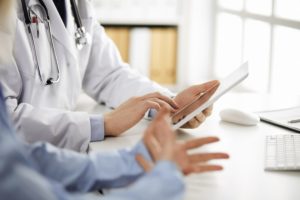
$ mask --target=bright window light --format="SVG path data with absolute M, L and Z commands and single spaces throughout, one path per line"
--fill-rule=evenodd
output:
M 244 85 L 248 90 L 260 92 L 267 92 L 269 84 L 268 77 L 269 79 L 270 53 L 270 25 L 266 23 L 255 20 L 246 20 L 245 27 L 244 50 L 244 60 L 249 60 L 250 72 L 250 77 L 246 80 Z
M 216 74 L 218 77 L 222 77 L 227 74 L 234 70 L 235 68 L 239 66 L 241 62 L 242 48 L 242 21 L 240 17 L 231 14 L 221 13 L 218 17 L 217 35 L 216 58 Z
M 275 12 L 276 16 L 284 18 L 293 20 L 297 20 L 300 21 L 300 0 L 276 0 L 276 8 Z
M 246 0 L 246 10 L 249 12 L 257 14 L 270 16 L 272 13 L 272 0 Z
M 243 8 L 243 0 L 219 0 L 219 2 L 218 0 L 219 4 L 221 7 L 235 10 L 242 10 Z
M 273 64 L 274 62 L 273 84 L 272 91 L 274 92 L 300 94 L 300 77 L 299 79 L 300 71 L 300 30 L 296 29 L 289 28 L 281 26 L 275 26 L 275 36 L 274 51 Z
M 214 58 L 215 68 L 215 76 L 219 77 L 224 75 L 231 71 L 234 66 L 238 66 L 242 61 L 249 60 L 250 68 L 250 77 L 245 81 L 240 89 L 247 91 L 261 92 L 266 93 L 292 93 L 300 94 L 300 21 L 300 0 L 244 0 L 244 6 L 241 10 L 237 12 L 238 5 L 240 5 L 240 1 L 233 2 L 224 0 L 219 2 L 216 12 L 217 20 L 216 24 L 215 53 Z M 219 9 L 225 7 L 227 9 Z M 229 3 L 232 3 L 232 8 Z

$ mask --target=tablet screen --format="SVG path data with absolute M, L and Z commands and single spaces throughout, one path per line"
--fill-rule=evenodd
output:
M 182 120 L 175 124 L 173 126 L 174 129 L 178 129 L 184 125 L 189 121 L 199 114 L 204 110 L 209 107 L 215 102 L 222 96 L 236 86 L 247 78 L 249 74 L 248 63 L 249 62 L 245 63 L 235 71 L 225 78 L 220 81 L 220 84 L 218 88 L 214 94 L 204 103 L 198 107 L 198 108 L 182 119 Z

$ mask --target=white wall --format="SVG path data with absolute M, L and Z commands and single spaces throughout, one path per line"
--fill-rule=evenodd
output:
M 214 17 L 213 13 L 214 5 L 214 0 L 189 0 L 184 2 L 185 6 L 183 13 L 186 32 L 185 35 L 187 44 L 181 46 L 185 51 L 185 69 L 179 69 L 179 71 L 185 71 L 185 79 L 184 83 L 179 86 L 182 87 L 188 85 L 198 83 L 208 79 L 212 79 L 212 67 L 213 63 L 212 63 L 214 31 Z

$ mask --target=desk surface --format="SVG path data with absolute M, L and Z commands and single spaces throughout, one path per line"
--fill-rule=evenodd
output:
M 195 130 L 183 131 L 178 131 L 178 138 L 184 140 L 194 137 L 217 136 L 222 140 L 219 144 L 214 144 L 199 150 L 202 151 L 224 151 L 229 153 L 231 157 L 228 161 L 216 162 L 222 164 L 226 168 L 222 172 L 193 175 L 186 178 L 187 187 L 186 200 L 286 200 L 298 200 L 300 197 L 300 172 L 270 172 L 264 171 L 264 160 L 265 136 L 275 134 L 288 134 L 293 132 L 262 123 L 255 127 L 244 127 L 221 122 L 218 115 L 219 111 L 223 108 L 231 107 L 246 108 L 250 110 L 255 111 L 280 108 L 300 105 L 300 98 L 294 97 L 287 97 L 283 99 L 278 97 L 271 97 L 267 95 L 257 95 L 243 94 L 235 95 L 231 94 L 226 96 L 215 105 L 215 110 L 213 116 L 208 119 L 202 126 Z M 143 131 L 149 122 L 143 121 L 119 138 L 108 138 L 103 142 L 91 144 L 91 149 L 95 151 L 108 151 L 132 146 L 141 139 Z M 85 106 L 87 100 L 83 100 L 79 107 L 92 112 L 96 112 L 103 111 L 103 107 L 90 104 L 90 107 Z

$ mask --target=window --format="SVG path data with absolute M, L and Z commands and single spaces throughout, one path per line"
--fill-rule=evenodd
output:
M 216 76 L 222 76 L 231 71 L 243 61 L 249 60 L 250 68 L 250 78 L 243 84 L 243 89 L 247 91 L 280 93 L 287 92 L 295 92 L 300 95 L 300 0 L 216 0 L 216 31 L 214 61 L 214 71 Z

